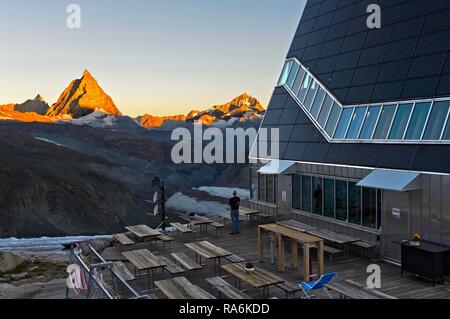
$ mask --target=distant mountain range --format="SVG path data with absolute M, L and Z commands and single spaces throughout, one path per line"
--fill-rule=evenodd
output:
M 72 81 L 60 96 L 57 102 L 50 107 L 41 95 L 20 104 L 11 104 L 0 106 L 0 120 L 4 120 L 24 122 L 42 122 L 47 123 L 64 121 L 77 125 L 87 125 L 95 127 L 108 127 L 124 121 L 133 122 L 144 128 L 172 128 L 176 126 L 200 123 L 210 126 L 215 124 L 225 126 L 247 122 L 260 121 L 265 112 L 264 108 L 257 99 L 246 93 L 242 94 L 226 104 L 214 106 L 203 111 L 195 110 L 186 115 L 160 116 L 155 116 L 148 114 L 133 119 L 122 115 L 111 97 L 105 93 L 96 80 L 89 71 L 85 70 L 81 78 Z

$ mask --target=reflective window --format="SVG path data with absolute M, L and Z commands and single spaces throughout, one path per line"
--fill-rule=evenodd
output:
M 363 226 L 372 228 L 376 228 L 377 214 L 377 190 L 370 188 L 362 188 L 362 208 Z
M 288 78 L 290 71 L 291 68 L 293 64 L 293 60 L 291 60 L 285 63 L 281 76 L 279 80 L 278 85 L 284 85 L 286 82 Z
M 317 119 L 320 109 L 324 100 L 325 92 L 325 91 L 320 87 L 317 93 L 310 111 L 313 117 Z
M 309 89 L 308 93 L 304 102 L 305 107 L 309 110 L 310 110 L 312 106 L 313 100 L 318 90 L 319 86 L 316 81 L 313 80 L 313 81 Z
M 349 222 L 353 224 L 361 225 L 361 188 L 355 185 L 358 183 L 353 182 L 349 182 L 348 188 L 349 198 L 348 203 L 349 201 Z
M 389 136 L 389 139 L 394 140 L 402 140 L 404 136 L 405 132 L 414 104 L 400 104 L 397 109 L 397 111 L 392 126 Z
M 417 103 L 414 108 L 413 114 L 410 121 L 406 135 L 405 139 L 410 140 L 420 140 L 422 136 L 423 130 L 424 132 L 425 123 L 429 114 L 431 103 Z
M 313 180 L 313 213 L 317 215 L 323 215 L 322 208 L 322 197 L 323 193 L 321 192 L 323 191 L 322 178 L 318 177 L 314 177 Z
M 347 213 L 347 182 L 345 181 L 340 180 L 336 180 L 336 219 L 342 221 L 346 221 L 348 220 Z
M 446 126 L 443 136 L 443 138 L 441 139 L 446 140 L 450 140 L 450 120 L 447 120 L 447 122 Z
M 258 168 L 251 168 L 251 199 L 256 200 L 258 199 Z
M 334 180 L 330 179 L 324 179 L 323 182 L 324 212 L 324 217 L 334 218 L 335 193 L 334 184 Z
M 296 209 L 301 210 L 301 175 L 293 175 L 292 192 L 292 208 Z
M 376 139 L 386 139 L 387 136 L 393 119 L 396 107 L 396 105 L 385 105 L 382 110 L 376 130 L 373 138 Z
M 312 178 L 309 176 L 302 176 L 302 210 L 306 212 L 311 212 L 312 210 Z
M 354 113 L 353 114 L 348 131 L 346 137 L 348 139 L 357 139 L 367 110 L 367 108 L 363 107 L 365 108 L 356 108 Z
M 377 192 L 377 229 L 380 229 L 382 226 L 382 191 L 378 189 Z
M 301 66 L 297 63 L 294 63 L 292 67 L 288 78 L 286 82 L 287 86 L 292 89 L 293 85 L 300 67 Z
M 291 89 L 294 94 L 297 95 L 298 92 L 303 81 L 303 79 L 305 75 L 305 72 L 302 67 L 297 73 L 296 79 Z
M 308 74 L 305 75 L 303 82 L 297 95 L 297 96 L 302 103 L 303 103 L 308 92 L 311 84 L 313 80 L 311 76 Z
M 319 124 L 323 127 L 324 127 L 329 114 L 334 101 L 330 95 L 326 94 L 326 96 L 321 109 L 318 120 Z
M 450 105 L 450 101 L 445 101 L 441 102 L 436 102 L 434 103 L 423 139 L 426 140 L 440 140 L 441 136 L 449 110 Z
M 266 202 L 271 203 L 275 203 L 275 190 L 274 175 L 267 175 L 266 178 Z
M 325 130 L 328 134 L 331 138 L 332 137 L 341 111 L 341 107 L 335 102 L 334 101 L 333 106 L 331 112 L 328 118 L 328 121 L 326 125 Z
M 265 202 L 266 200 L 266 175 L 259 174 L 258 180 L 258 184 L 259 200 Z
M 334 138 L 338 139 L 342 139 L 344 138 L 350 121 L 352 117 L 353 112 L 354 108 L 346 108 L 342 110 L 341 116 L 339 122 L 334 135 Z
M 374 130 L 376 124 L 381 110 L 381 106 L 370 106 L 367 113 L 365 119 L 359 138 L 362 139 L 367 139 L 367 140 L 371 139 L 373 134 Z

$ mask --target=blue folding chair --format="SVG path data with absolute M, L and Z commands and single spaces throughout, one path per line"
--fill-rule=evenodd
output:
M 337 275 L 336 271 L 332 273 L 328 273 L 322 276 L 321 276 L 319 280 L 308 283 L 304 282 L 298 285 L 302 290 L 304 294 L 304 299 L 311 299 L 311 298 L 316 296 L 322 291 L 331 299 L 333 299 L 328 290 L 326 286 L 326 285 L 331 283 L 333 279 L 337 276 Z

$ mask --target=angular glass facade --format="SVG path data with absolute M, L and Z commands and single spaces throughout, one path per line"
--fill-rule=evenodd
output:
M 343 105 L 296 59 L 288 59 L 285 64 L 279 82 L 279 86 L 284 86 L 300 106 L 310 117 L 314 124 L 324 132 L 327 139 L 331 141 L 341 141 L 346 140 L 353 141 L 400 142 L 404 141 L 413 142 L 436 142 L 441 141 L 450 142 L 450 129 L 443 124 L 448 123 L 450 109 L 450 99 L 405 101 L 394 104 L 392 102 L 382 105 L 349 106 Z M 301 83 L 300 88 L 296 87 Z

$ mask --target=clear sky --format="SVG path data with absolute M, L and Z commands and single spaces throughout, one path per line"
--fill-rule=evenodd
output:
M 226 102 L 245 91 L 253 95 L 266 105 L 274 87 L 302 13 L 305 0 L 87 0 L 0 0 L 0 104 L 20 103 L 41 93 L 49 104 L 53 104 L 71 80 L 81 77 L 84 69 L 89 69 L 123 113 L 134 116 L 145 113 L 160 115 L 186 113 L 192 109 L 201 108 Z M 81 6 L 81 30 L 72 30 L 66 27 L 66 7 L 73 2 Z

